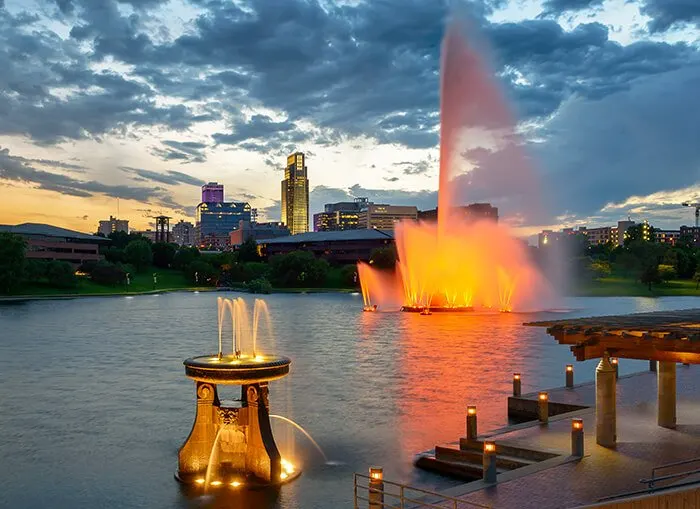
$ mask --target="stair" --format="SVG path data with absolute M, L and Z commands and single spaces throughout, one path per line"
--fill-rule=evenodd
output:
M 460 448 L 436 446 L 433 452 L 419 455 L 414 462 L 416 467 L 468 481 L 481 479 L 483 470 L 483 442 L 460 439 Z M 501 473 L 534 464 L 555 457 L 556 454 L 500 444 L 497 445 L 496 463 L 497 473 Z

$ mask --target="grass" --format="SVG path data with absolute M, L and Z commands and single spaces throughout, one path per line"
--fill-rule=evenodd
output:
M 81 277 L 76 288 L 57 288 L 41 283 L 29 285 L 23 288 L 20 296 L 47 296 L 70 295 L 98 295 L 146 293 L 156 291 L 164 291 L 194 288 L 181 271 L 169 269 L 157 269 L 133 275 L 128 290 L 125 285 L 110 286 L 98 284 L 85 277 Z M 157 272 L 157 284 L 154 290 L 153 279 L 153 272 Z
M 580 286 L 573 293 L 580 296 L 649 296 L 653 297 L 662 296 L 700 296 L 700 290 L 696 290 L 696 282 L 688 280 L 673 280 L 656 285 L 652 285 L 651 292 L 648 288 L 648 286 L 630 278 L 616 277 L 602 278 Z

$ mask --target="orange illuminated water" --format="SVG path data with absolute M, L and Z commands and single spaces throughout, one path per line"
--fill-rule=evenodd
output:
M 441 59 L 441 85 L 440 167 L 437 222 L 404 221 L 395 227 L 395 238 L 398 258 L 397 273 L 385 273 L 361 262 L 358 267 L 365 309 L 377 304 L 380 308 L 392 307 L 397 293 L 403 306 L 414 308 L 485 308 L 503 311 L 541 309 L 551 292 L 547 283 L 529 258 L 526 243 L 516 238 L 510 226 L 490 221 L 472 221 L 457 208 L 475 194 L 499 197 L 513 207 L 510 223 L 533 217 L 540 205 L 537 180 L 515 131 L 515 122 L 496 84 L 476 51 L 468 46 L 457 23 L 452 23 L 443 41 Z M 494 164 L 475 163 L 471 154 L 489 154 Z

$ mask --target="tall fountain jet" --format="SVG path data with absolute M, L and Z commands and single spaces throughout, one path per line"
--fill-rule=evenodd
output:
M 474 221 L 465 216 L 460 206 L 474 198 L 474 193 L 498 198 L 518 209 L 517 217 L 522 221 L 535 218 L 541 204 L 536 176 L 524 151 L 515 127 L 516 123 L 498 86 L 481 57 L 464 39 L 464 25 L 454 20 L 448 27 L 442 44 L 440 86 L 440 159 L 437 222 L 401 222 L 395 230 L 398 265 L 391 284 L 402 296 L 403 310 L 427 313 L 434 311 L 467 311 L 479 307 L 508 311 L 532 307 L 543 298 L 549 287 L 528 257 L 526 245 L 515 237 L 508 226 L 489 221 Z M 392 291 L 387 289 L 387 275 L 367 265 L 358 266 L 366 312 L 383 307 Z

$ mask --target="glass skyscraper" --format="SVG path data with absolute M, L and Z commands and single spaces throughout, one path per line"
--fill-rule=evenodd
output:
M 308 232 L 309 214 L 309 186 L 307 174 L 307 168 L 305 164 L 305 155 L 299 151 L 287 157 L 287 164 L 285 168 L 285 177 L 281 184 L 281 220 L 288 228 L 292 235 L 300 233 Z

